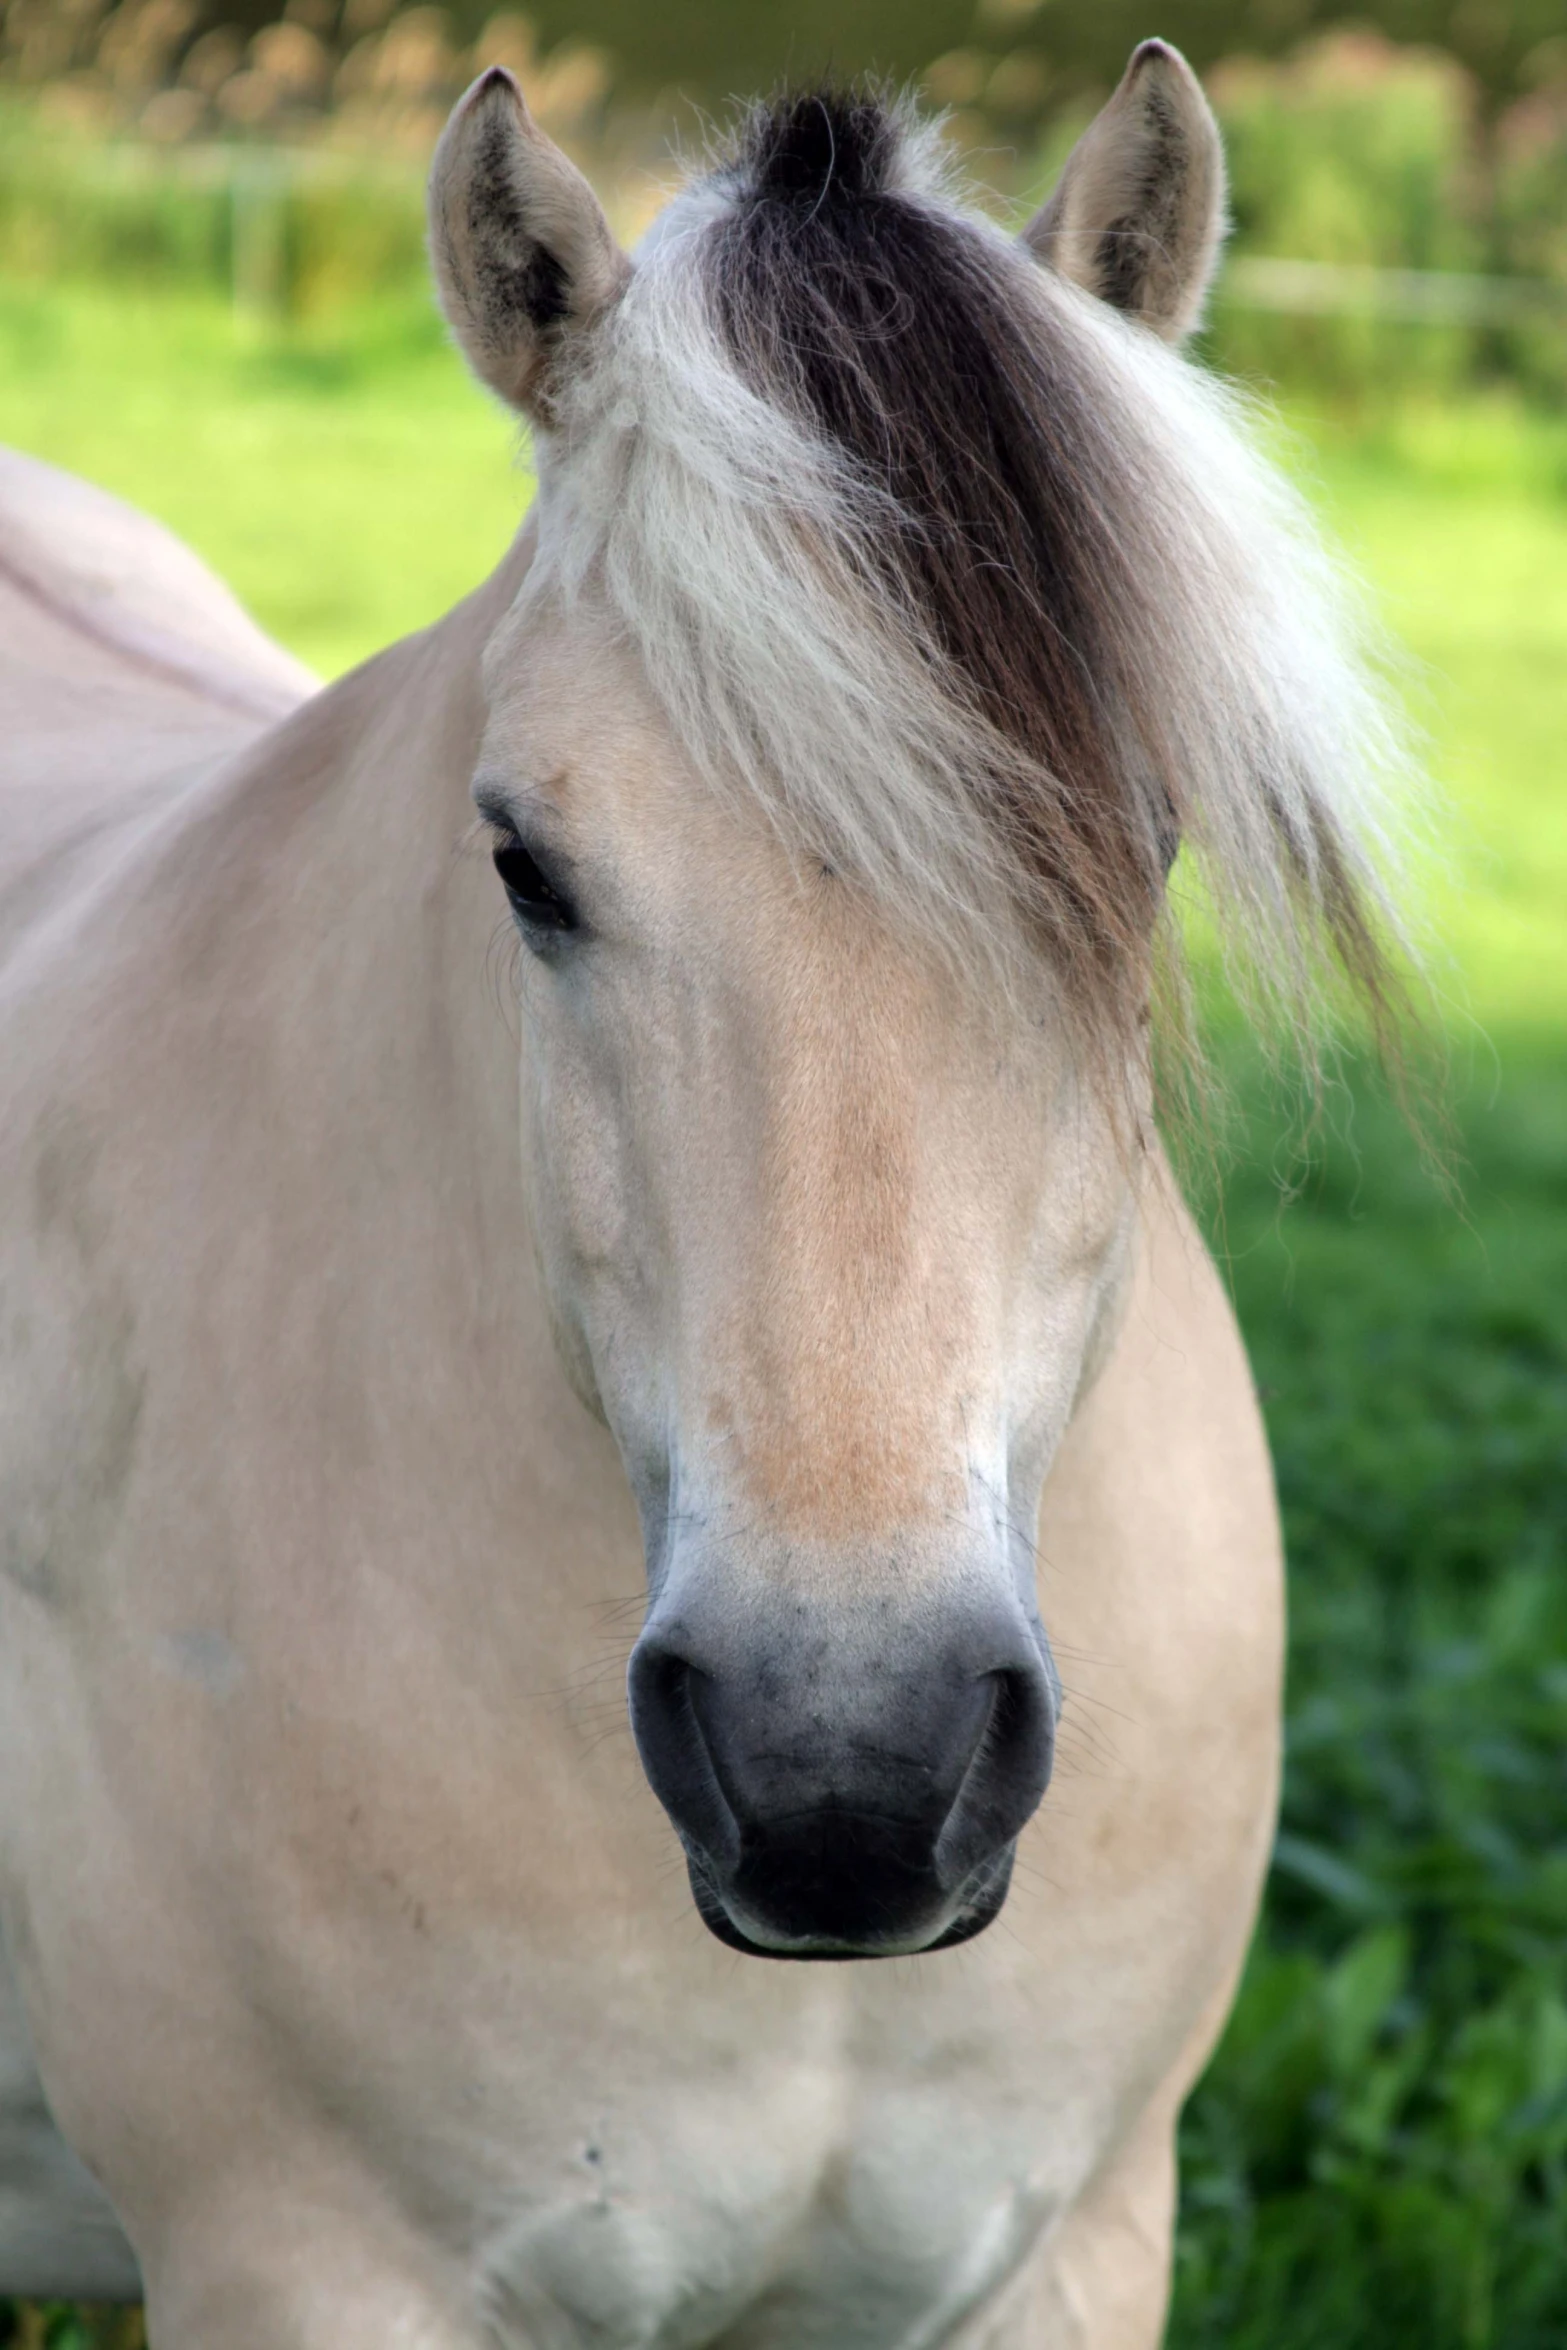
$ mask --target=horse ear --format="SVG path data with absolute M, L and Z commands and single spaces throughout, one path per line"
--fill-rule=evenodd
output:
M 1196 77 L 1178 50 L 1152 38 L 1135 49 L 1119 87 L 1073 148 L 1056 190 L 1022 234 L 1036 256 L 1104 301 L 1139 319 L 1168 341 L 1178 341 L 1196 325 L 1212 278 L 1225 228 L 1225 173 L 1219 131 Z
M 620 296 L 632 266 L 616 243 L 602 208 L 585 178 L 532 119 L 511 73 L 492 67 L 461 98 L 444 130 L 433 161 L 428 198 L 430 250 L 442 308 L 473 370 L 503 399 L 537 419 L 548 418 L 553 396 L 587 327 Z

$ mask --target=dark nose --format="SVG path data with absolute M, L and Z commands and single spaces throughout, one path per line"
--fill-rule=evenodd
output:
M 948 1946 L 989 1924 L 1005 1898 L 1014 1841 L 1042 1797 L 1050 1775 L 1057 1705 L 1042 1634 L 1018 1613 L 996 1608 L 933 1634 L 885 1639 L 874 1649 L 815 1625 L 770 1638 L 753 1631 L 738 1654 L 731 1640 L 707 1639 L 690 1616 L 648 1626 L 630 1661 L 630 1713 L 645 1772 L 685 1844 L 697 1906 L 715 1934 L 738 1947 L 777 1956 L 842 1957 Z

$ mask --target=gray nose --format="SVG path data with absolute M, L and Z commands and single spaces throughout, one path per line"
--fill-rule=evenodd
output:
M 656 1611 L 630 1660 L 632 1725 L 647 1776 L 685 1844 L 698 1908 L 717 1935 L 738 1947 L 777 1956 L 848 1957 L 948 1946 L 989 1924 L 1005 1898 L 1014 1840 L 1041 1800 L 1050 1775 L 1057 1704 L 1042 1635 L 1017 1609 L 974 1608 L 942 1626 L 890 1632 L 876 1646 L 797 1617 L 785 1631 L 715 1638 L 688 1610 L 661 1624 Z

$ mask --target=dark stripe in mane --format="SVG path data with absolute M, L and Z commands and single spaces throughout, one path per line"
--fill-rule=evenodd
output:
M 713 233 L 708 268 L 719 323 L 738 368 L 751 387 L 836 446 L 885 507 L 868 555 L 959 692 L 1017 758 L 995 761 L 991 814 L 1030 878 L 1030 897 L 1072 959 L 1140 983 L 1164 869 L 1173 850 L 1175 787 L 1138 674 L 1139 625 L 1149 625 L 1148 596 L 1106 518 L 1126 496 L 1106 475 L 1115 460 L 1066 350 L 1053 348 L 1038 306 L 1019 299 L 1019 272 L 978 229 L 899 188 L 902 127 L 886 105 L 865 93 L 824 91 L 782 100 L 752 117 L 730 174 L 734 205 Z
M 810 207 L 829 194 L 836 200 L 886 194 L 898 151 L 898 131 L 886 108 L 871 95 L 827 90 L 780 101 L 754 116 L 742 169 L 752 201 L 801 201 Z

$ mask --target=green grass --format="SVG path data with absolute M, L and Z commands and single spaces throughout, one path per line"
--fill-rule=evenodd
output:
M 1234 2023 L 1187 2116 L 1175 2350 L 1563 2350 L 1567 2337 L 1567 922 L 1567 424 L 1533 418 L 1499 397 L 1347 424 L 1297 410 L 1321 498 L 1424 672 L 1414 684 L 1452 810 L 1448 869 L 1430 891 L 1451 1042 L 1463 1207 L 1443 1196 L 1376 1089 L 1351 1068 L 1304 1163 L 1283 1139 L 1289 1123 L 1246 1053 L 1233 1054 L 1245 1131 L 1214 1222 L 1264 1390 L 1291 1550 L 1293 1624 L 1284 1823 L 1262 1928 Z M 91 475 L 156 511 L 202 550 L 269 628 L 326 673 L 430 617 L 480 577 L 505 543 L 525 496 L 506 422 L 465 384 L 426 312 L 389 312 L 265 344 L 241 344 L 215 304 L 0 289 L 0 436 Z M 50 2320 L 58 2350 L 92 2338 L 63 2311 Z

